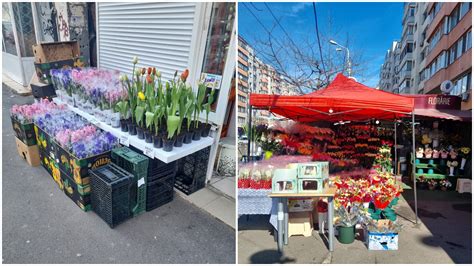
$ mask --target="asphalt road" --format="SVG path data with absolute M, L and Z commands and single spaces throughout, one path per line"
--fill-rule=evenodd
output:
M 14 95 L 8 88 L 2 87 L 3 101 L 3 172 L 2 189 L 3 211 L 2 220 L 3 242 L 3 263 L 155 263 L 235 263 L 235 230 L 176 195 L 174 201 L 153 211 L 142 214 L 112 229 L 92 211 L 85 213 L 60 190 L 43 167 L 30 167 L 17 153 L 8 110 L 14 104 L 32 103 L 34 98 Z

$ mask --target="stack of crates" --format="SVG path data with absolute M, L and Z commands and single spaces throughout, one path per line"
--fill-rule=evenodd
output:
M 210 152 L 210 146 L 180 159 L 178 165 L 178 169 L 176 177 L 175 187 L 187 195 L 189 195 L 205 187 L 206 176 Z
M 147 180 L 148 169 L 149 161 L 148 157 L 145 156 L 134 151 L 127 147 L 122 147 L 113 150 L 111 155 L 112 159 L 112 162 L 132 174 L 134 178 L 132 182 L 131 193 L 130 210 L 134 217 L 146 211 Z
M 91 184 L 91 200 L 92 210 L 97 214 L 112 228 L 131 217 L 130 206 L 130 188 L 132 185 L 134 179 L 133 175 L 127 172 L 113 163 L 111 163 L 96 169 L 90 170 Z
M 176 172 L 176 161 L 167 164 L 157 159 L 154 159 L 149 162 L 147 181 L 147 201 L 146 210 L 149 211 L 153 210 L 163 205 L 172 201 L 174 197 L 174 187 Z

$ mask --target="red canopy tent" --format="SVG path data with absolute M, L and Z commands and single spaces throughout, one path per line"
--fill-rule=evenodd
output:
M 299 122 L 306 123 L 318 121 L 363 121 L 371 119 L 389 120 L 393 120 L 411 115 L 412 121 L 412 146 L 413 154 L 415 153 L 414 106 L 414 99 L 368 87 L 340 73 L 336 77 L 326 88 L 304 95 L 296 96 L 278 95 L 256 94 L 250 94 L 249 127 L 251 129 L 251 122 L 252 108 L 268 110 L 273 113 L 280 115 Z M 414 178 L 415 218 L 415 224 L 418 220 L 417 209 L 416 178 Z M 248 156 L 250 159 L 250 140 L 248 143 Z M 395 136 L 395 146 L 397 144 Z M 414 173 L 414 167 L 412 173 L 414 177 Z
M 320 120 L 331 121 L 351 120 L 356 121 L 364 121 L 372 118 L 383 119 L 393 119 L 406 116 L 412 113 L 414 106 L 414 100 L 403 96 L 371 88 L 341 74 L 338 74 L 334 80 L 325 88 L 305 95 L 296 96 L 255 94 L 250 94 L 250 104 L 253 108 L 269 110 L 274 113 L 299 122 L 311 122 Z

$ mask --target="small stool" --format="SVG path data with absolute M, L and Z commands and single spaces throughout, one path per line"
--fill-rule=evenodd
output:
M 457 179 L 456 190 L 460 193 L 466 193 L 464 192 L 472 193 L 472 181 L 471 179 L 459 178 Z
M 308 237 L 312 236 L 313 225 L 312 216 L 311 212 L 295 212 L 293 213 L 289 213 L 288 234 L 289 237 L 296 235 L 302 235 L 306 237 Z

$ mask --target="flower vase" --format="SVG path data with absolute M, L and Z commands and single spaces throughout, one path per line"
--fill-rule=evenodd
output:
M 111 126 L 115 128 L 117 128 L 121 126 L 120 121 L 120 113 L 118 112 L 111 112 Z
M 450 172 L 449 176 L 454 176 L 454 167 L 452 166 L 448 168 L 450 169 L 449 173 Z
M 460 170 L 464 170 L 464 166 L 465 166 L 467 160 L 465 159 L 467 158 L 462 158 L 461 163 Z
M 338 235 L 338 239 L 340 243 L 345 244 L 350 244 L 354 242 L 355 238 L 355 225 L 353 226 L 348 226 L 350 227 L 342 226 L 338 227 L 339 234 Z

